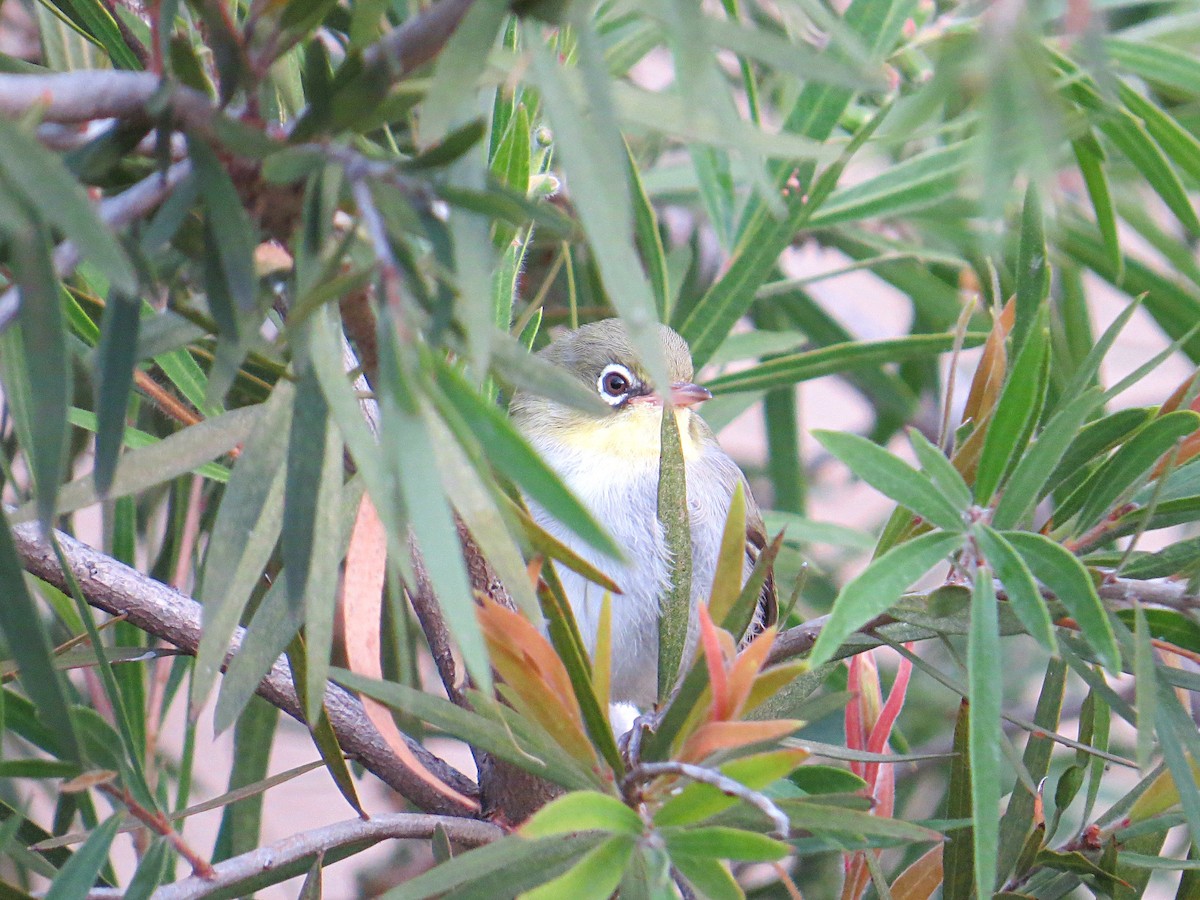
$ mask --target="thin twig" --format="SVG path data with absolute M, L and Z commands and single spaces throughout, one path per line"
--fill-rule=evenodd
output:
M 375 816 L 369 821 L 353 819 L 303 832 L 216 864 L 209 879 L 190 877 L 162 887 L 154 894 L 155 900 L 192 900 L 222 889 L 232 887 L 263 872 L 302 862 L 324 852 L 350 845 L 368 846 L 389 839 L 418 839 L 431 837 L 440 826 L 455 843 L 470 847 L 486 844 L 502 837 L 505 832 L 498 826 L 480 821 L 452 817 L 402 813 Z
M 763 812 L 774 824 L 774 832 L 781 840 L 786 840 L 790 831 L 789 819 L 768 797 L 714 770 L 693 764 L 678 762 L 662 762 L 658 763 L 641 763 L 629 772 L 622 781 L 622 791 L 627 791 L 635 785 L 647 782 L 662 776 L 676 776 L 713 786 L 726 795 L 740 799 Z
M 188 862 L 192 869 L 193 876 L 211 884 L 214 873 L 212 865 L 188 845 L 180 834 L 173 828 L 168 818 L 160 812 L 148 810 L 135 800 L 129 790 L 118 788 L 111 784 L 101 784 L 96 787 L 116 802 L 126 807 L 131 815 L 156 834 L 165 838 L 176 852 Z

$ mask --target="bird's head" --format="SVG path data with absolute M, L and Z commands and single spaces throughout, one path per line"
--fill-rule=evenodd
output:
M 665 392 L 652 384 L 621 321 L 614 318 L 588 324 L 560 336 L 539 353 L 596 393 L 608 408 L 593 414 L 566 406 L 547 398 L 519 392 L 511 408 L 515 422 L 536 442 L 546 440 L 602 450 L 619 457 L 658 455 L 661 414 L 665 398 L 675 407 L 686 456 L 691 442 L 694 418 L 691 408 L 712 397 L 709 391 L 693 382 L 693 366 L 688 345 L 680 335 L 665 325 L 659 325 L 669 382 Z

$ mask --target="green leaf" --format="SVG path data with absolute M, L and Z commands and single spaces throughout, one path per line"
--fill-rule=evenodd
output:
M 594 832 L 532 840 L 516 836 L 511 836 L 455 856 L 449 861 L 407 881 L 383 895 L 381 900 L 423 900 L 444 895 L 448 892 L 490 882 L 493 890 L 499 878 L 510 884 L 514 872 L 545 871 L 564 861 L 575 859 L 610 839 Z
M 1154 740 L 1154 731 L 1157 714 L 1157 678 L 1155 672 L 1155 656 L 1148 625 L 1141 604 L 1135 600 L 1133 609 L 1135 626 L 1133 634 L 1134 649 L 1131 672 L 1134 676 L 1134 697 L 1137 720 L 1136 757 L 1139 769 L 1144 772 L 1149 771 Z
M 1149 633 L 1154 638 L 1194 652 L 1200 652 L 1200 626 L 1185 614 L 1174 610 L 1148 608 L 1143 610 Z M 1130 628 L 1134 628 L 1134 611 L 1130 609 L 1116 611 L 1116 616 Z
M 185 428 L 162 439 L 128 428 L 124 436 L 132 450 L 123 454 L 107 499 L 117 499 L 169 481 L 192 470 L 218 481 L 229 481 L 229 469 L 208 461 L 231 450 L 247 438 L 262 413 L 261 407 L 256 405 L 240 408 Z M 58 498 L 57 513 L 62 514 L 90 506 L 99 501 L 92 477 L 85 476 L 64 486 Z M 82 411 L 73 411 L 70 417 L 73 423 L 85 428 L 96 426 Z M 28 518 L 28 510 L 22 506 L 18 518 Z
M 867 532 L 835 523 L 817 520 L 787 512 L 776 510 L 763 510 L 762 512 L 767 533 L 785 533 L 785 544 L 797 544 L 803 546 L 818 544 L 851 549 L 868 551 L 875 546 L 875 538 Z
M 255 783 L 267 776 L 270 755 L 280 715 L 279 710 L 260 698 L 256 697 L 238 723 L 234 733 L 233 762 L 228 784 L 230 792 Z M 261 831 L 263 807 L 263 795 L 258 793 L 225 805 L 213 852 L 213 860 L 218 861 L 249 852 L 262 843 Z
M 1194 94 L 1200 79 L 1200 63 L 1193 55 L 1161 43 L 1143 42 L 1107 36 L 1103 41 L 1104 50 L 1115 63 L 1156 84 L 1178 89 L 1188 95 Z
M 1139 171 L 1147 184 L 1157 193 L 1187 231 L 1192 234 L 1200 233 L 1200 222 L 1185 189 L 1171 164 L 1147 132 L 1145 126 L 1131 115 L 1123 111 L 1101 122 L 1100 129 L 1121 151 Z
M 491 671 L 483 638 L 474 612 L 475 602 L 466 570 L 452 510 L 438 478 L 429 475 L 438 471 L 436 446 L 425 417 L 430 414 L 423 408 L 420 415 L 402 411 L 393 403 L 384 418 L 383 445 L 390 451 L 388 457 L 415 540 L 452 634 L 458 643 L 466 666 L 476 684 L 485 690 L 491 686 Z
M 1193 567 L 1200 559 L 1200 538 L 1194 537 L 1177 542 L 1155 553 L 1135 555 L 1131 562 L 1124 566 L 1120 573 L 1126 577 L 1136 579 L 1149 579 L 1166 577 L 1183 573 Z
M 124 818 L 120 815 L 114 815 L 95 828 L 84 843 L 63 866 L 45 894 L 46 900 L 71 900 L 86 896 L 95 883 L 101 871 L 107 865 L 109 849 Z
M 1110 621 L 1087 570 L 1077 558 L 1055 541 L 1037 533 L 1006 531 L 1003 536 L 1021 556 L 1036 578 L 1048 587 L 1065 606 L 1077 623 L 1084 638 L 1096 653 L 1104 666 L 1114 672 L 1120 671 L 1120 655 Z
M 892 607 L 906 588 L 961 546 L 962 538 L 958 535 L 933 532 L 899 545 L 875 560 L 859 575 L 843 587 L 809 657 L 810 666 L 814 668 L 831 659 L 842 642 L 859 628 Z
M 338 574 L 343 548 L 338 520 L 340 511 L 343 475 L 343 446 L 339 432 L 329 420 L 328 409 L 312 367 L 299 362 L 301 370 L 294 401 L 286 462 L 281 547 L 289 606 L 305 608 L 305 644 L 308 674 L 304 699 L 305 717 L 311 723 L 321 719 L 329 659 L 334 640 L 334 619 L 337 606 Z
M 1200 415 L 1189 410 L 1178 410 L 1156 418 L 1141 429 L 1088 478 L 1055 512 L 1055 522 L 1062 523 L 1079 511 L 1074 527 L 1078 533 L 1086 532 L 1106 514 L 1121 495 L 1149 476 L 1155 463 L 1168 453 L 1178 440 L 1190 434 L 1200 426 Z
M 806 200 L 792 198 L 786 218 L 778 222 L 761 202 L 749 212 L 728 266 L 724 273 L 704 294 L 679 325 L 679 332 L 689 342 L 696 367 L 704 365 L 732 330 L 734 325 L 753 303 L 757 291 L 773 270 L 780 255 L 833 189 L 848 160 L 864 145 L 886 115 L 887 107 L 857 131 L 837 162 L 826 169 Z M 807 121 L 795 130 L 820 139 L 826 138 L 852 96 L 851 91 L 809 84 L 801 94 L 800 105 L 809 100 L 817 105 L 806 111 Z M 883 13 L 884 3 L 875 3 L 873 8 Z
M 717 860 L 707 856 L 695 856 L 685 855 L 671 861 L 674 867 L 678 869 L 692 886 L 707 900 L 744 900 L 745 895 L 727 867 Z
M 969 739 L 975 884 L 986 894 L 996 882 L 998 862 L 1001 744 L 1005 739 L 1001 731 L 1002 691 L 1002 673 L 996 600 L 992 584 L 992 572 L 982 567 L 977 570 L 971 605 L 971 629 L 968 637 L 969 721 Z
M 11 263 L 16 282 L 21 288 L 18 328 L 6 343 L 13 354 L 12 362 L 5 364 L 6 386 L 14 395 L 14 409 L 22 420 L 19 434 L 29 442 L 24 447 L 34 478 L 38 519 L 48 529 L 53 518 L 57 497 L 66 466 L 67 432 L 66 414 L 70 399 L 72 375 L 60 302 L 58 281 L 44 237 L 37 230 L 24 230 L 13 236 Z
M 823 833 L 833 832 L 837 834 L 858 837 L 873 837 L 910 842 L 942 842 L 945 838 L 938 831 L 899 819 L 881 817 L 867 811 L 838 807 L 819 800 L 778 800 L 778 805 L 787 813 L 793 829 L 803 829 Z
M 1127 440 L 1139 431 L 1154 416 L 1154 410 L 1146 408 L 1132 408 L 1115 412 L 1086 425 L 1080 430 L 1069 435 L 1070 441 L 1062 457 L 1038 491 L 1038 500 L 1046 496 L 1098 457 Z
M 584 96 L 573 96 L 562 68 L 556 64 L 538 28 L 526 23 L 522 38 L 532 54 L 532 70 L 554 132 L 556 149 L 572 187 L 572 197 L 607 294 L 627 326 L 631 342 L 649 371 L 651 383 L 668 384 L 662 348 L 659 343 L 654 295 L 634 250 L 632 228 L 634 219 L 630 198 L 626 161 L 596 35 L 589 19 L 579 8 L 572 8 L 571 23 L 576 33 L 578 59 L 583 78 Z
M 50 224 L 59 230 L 76 245 L 82 257 L 102 272 L 114 290 L 134 296 L 138 290 L 138 282 L 131 264 L 109 226 L 102 222 L 88 200 L 85 191 L 56 154 L 49 152 L 36 140 L 9 121 L 0 122 L 0 180 Z
M 109 295 L 102 322 L 103 328 L 96 356 L 96 408 L 97 432 L 94 477 L 97 493 L 103 497 L 112 486 L 121 447 L 124 441 L 126 412 L 132 386 L 140 318 L 140 301 L 114 292 Z
M 757 833 L 724 826 L 709 826 L 684 829 L 666 829 L 663 833 L 669 853 L 674 859 L 682 855 L 755 862 L 767 862 L 781 859 L 792 851 L 788 844 Z
M 901 338 L 873 341 L 856 341 L 778 357 L 741 371 L 720 375 L 704 384 L 716 395 L 786 386 L 833 374 L 852 373 L 873 368 L 883 364 L 926 358 L 931 354 L 952 351 L 956 342 L 953 334 L 921 334 Z M 965 336 L 963 346 L 969 348 L 981 344 L 986 336 L 972 333 Z
M 66 0 L 66 11 L 87 35 L 103 48 L 116 68 L 136 71 L 142 69 L 139 59 L 126 43 L 113 13 L 100 0 Z
M 286 577 L 275 581 L 260 601 L 244 634 L 238 651 L 229 663 L 221 682 L 214 714 L 214 731 L 220 735 L 235 723 L 255 693 L 256 689 L 281 654 L 285 651 L 304 621 L 304 606 L 292 606 L 288 601 Z
M 633 204 L 635 235 L 640 253 L 646 267 L 651 287 L 655 298 L 658 317 L 661 322 L 670 322 L 670 303 L 673 296 L 669 280 L 669 273 L 657 215 L 647 194 L 634 156 L 626 145 L 629 179 Z
M 1056 651 L 1055 634 L 1046 605 L 1034 580 L 1033 574 L 1012 545 L 1001 535 L 983 523 L 976 523 L 974 533 L 986 561 L 1004 586 L 1011 607 L 1027 630 L 1043 647 L 1052 653 Z
M 1119 273 L 1123 264 L 1115 214 L 1108 180 L 1104 165 L 1105 159 L 1103 150 L 1090 130 L 1085 136 L 1072 143 L 1077 163 L 1084 180 L 1111 267 Z
M 992 525 L 999 529 L 1008 529 L 1020 524 L 1033 510 L 1040 496 L 1048 492 L 1045 486 L 1079 435 L 1082 424 L 1100 404 L 1101 397 L 1099 388 L 1092 388 L 1073 399 L 1050 419 L 1031 446 L 1021 455 L 993 512 Z
M 975 485 L 975 496 L 978 503 L 985 506 L 990 503 L 1005 474 L 1016 462 L 1024 451 L 1033 427 L 1040 416 L 1045 399 L 1048 358 L 1048 337 L 1044 310 L 1033 325 L 1028 339 L 1020 349 L 999 399 L 986 435 L 977 470 Z
M 1040 784 L 1048 773 L 1054 743 L 1045 735 L 1055 732 L 1059 728 L 1066 678 L 1066 664 L 1062 659 L 1053 657 L 1048 662 L 1039 697 L 1034 722 L 1046 734 L 1031 733 L 1022 758 L 1022 763 L 1034 784 Z M 1008 804 L 1000 824 L 998 876 L 1007 879 L 1022 852 L 1028 836 L 1033 833 L 1038 824 L 1035 811 L 1038 798 L 1018 779 L 1009 798 Z
M 965 510 L 971 505 L 972 497 L 970 489 L 960 474 L 940 448 L 933 445 L 921 432 L 914 428 L 908 428 L 907 432 L 910 443 L 923 470 L 937 488 L 956 509 Z
M 505 475 L 518 485 L 526 495 L 595 549 L 616 560 L 622 557 L 620 549 L 604 528 L 599 525 L 589 511 L 563 484 L 561 479 L 533 449 L 499 408 L 486 402 L 466 381 L 462 375 L 448 364 L 439 365 L 438 383 L 446 397 L 487 450 L 489 460 Z
M 332 780 L 343 797 L 355 812 L 362 818 L 368 817 L 361 805 L 348 763 L 323 703 L 318 701 L 315 714 L 306 713 L 310 735 Z M 297 696 L 310 697 L 315 693 L 309 656 L 304 638 L 298 636 L 293 639 L 287 655 Z M 325 662 L 321 680 L 316 684 L 323 700 L 327 686 L 328 661 Z
M 638 813 L 614 797 L 596 792 L 577 791 L 558 797 L 542 808 L 520 827 L 521 834 L 529 838 L 541 838 L 583 831 L 594 830 L 636 837 L 643 832 L 644 826 Z
M 294 389 L 287 381 L 278 384 L 263 409 L 257 411 L 258 419 L 233 470 L 209 538 L 198 596 L 203 606 L 203 633 L 197 653 L 192 682 L 192 704 L 197 709 L 207 697 L 222 663 L 231 637 L 278 541 L 283 522 L 286 444 L 278 438 L 289 431 Z
M 664 404 L 661 419 L 659 468 L 657 486 L 657 519 L 661 525 L 670 562 L 670 589 L 660 598 L 657 671 L 658 697 L 661 703 L 670 696 L 679 677 L 684 661 L 690 621 L 693 568 L 690 514 L 687 492 L 685 466 L 676 411 L 670 404 Z
M 1017 264 L 1017 284 L 1015 298 L 1015 315 L 1011 340 L 1013 349 L 1019 353 L 1031 328 L 1036 328 L 1039 310 L 1047 298 L 1050 287 L 1046 240 L 1042 218 L 1041 201 L 1035 186 L 1031 181 L 1026 193 L 1023 210 Z
M 441 142 L 461 117 L 474 114 L 476 105 L 472 101 L 477 91 L 477 82 L 486 68 L 489 53 L 506 18 L 506 4 L 497 0 L 485 0 L 471 6 L 451 34 L 437 58 L 420 114 L 420 140 L 427 147 Z
M 969 727 L 970 717 L 970 704 L 964 699 L 960 704 L 955 722 L 945 814 L 951 820 L 973 819 L 972 810 L 970 739 Z M 973 828 L 951 830 L 943 855 L 943 891 L 945 900 L 970 900 L 973 894 L 974 872 Z
M 831 453 L 845 464 L 860 478 L 899 504 L 939 527 L 951 532 L 960 532 L 964 529 L 963 510 L 955 507 L 928 478 L 868 439 L 849 433 L 826 431 L 815 431 L 811 434 Z
M 521 895 L 524 900 L 556 900 L 567 897 L 583 900 L 607 900 L 621 881 L 635 844 L 625 836 L 614 836 L 588 852 L 567 872 Z
M 0 579 L 6 586 L 6 599 L 0 606 L 0 632 L 20 669 L 22 686 L 37 710 L 37 715 L 52 732 L 60 755 L 81 766 L 84 760 L 72 722 L 62 682 L 53 665 L 49 641 L 42 627 L 41 616 L 27 588 L 24 574 L 6 515 L 0 509 Z
M 887 217 L 925 208 L 952 195 L 958 188 L 958 179 L 966 170 L 972 159 L 970 142 L 962 142 L 924 152 L 889 167 L 883 173 L 851 187 L 834 191 L 810 220 L 811 228 L 822 228 L 863 219 Z
M 230 176 L 214 152 L 201 138 L 189 137 L 188 150 L 205 204 L 208 232 L 215 246 L 206 251 L 206 260 L 219 267 L 228 294 L 242 311 L 253 310 L 257 297 L 257 282 L 252 253 L 258 242 L 258 236 Z M 231 331 L 236 335 L 236 325 Z
M 165 837 L 160 837 L 151 842 L 148 849 L 143 853 L 133 877 L 125 889 L 123 900 L 150 900 L 151 895 L 168 876 L 170 864 L 172 860 L 172 848 Z

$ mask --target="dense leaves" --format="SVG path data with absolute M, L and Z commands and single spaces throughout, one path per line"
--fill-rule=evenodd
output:
M 138 898 L 192 870 L 210 895 L 242 895 L 296 876 L 302 897 L 321 896 L 324 866 L 392 835 L 429 841 L 437 866 L 405 872 L 391 896 L 668 897 L 815 896 L 1148 896 L 1193 894 L 1200 818 L 1200 736 L 1193 719 L 1200 577 L 1200 268 L 1196 263 L 1200 74 L 1192 12 L 1166 3 L 993 9 L 898 0 L 853 0 L 848 5 L 656 2 L 163 2 L 142 7 L 83 0 L 5 5 L 0 60 L 0 582 L 1 895 L 70 897 L 115 884 Z M 670 557 L 656 642 L 623 633 L 621 567 L 641 546 L 624 546 L 505 411 L 515 393 L 543 398 L 567 422 L 611 414 L 592 388 L 536 356 L 555 328 L 619 315 L 652 383 L 669 384 L 658 322 L 689 339 L 715 431 L 754 407 L 765 423 L 765 468 L 743 462 L 769 533 L 739 486 L 718 549 L 690 540 L 697 435 L 667 410 L 652 504 Z M 380 776 L 415 808 L 392 833 L 354 820 L 263 851 L 263 792 L 293 789 L 271 767 L 279 707 L 307 722 L 313 755 L 356 813 L 366 780 Z M 634 646 L 658 649 L 658 708 L 613 707 L 614 660 Z M 834 376 L 859 414 L 852 429 L 807 432 L 809 383 Z M 238 758 L 227 774 L 197 761 L 200 710 L 215 694 L 217 728 L 232 730 Z M 224 810 L 215 848 L 188 845 L 178 820 L 213 806 Z M 595 584 L 598 610 L 577 618 L 559 577 L 567 570 Z M 872 501 L 827 523 L 824 496 L 849 479 Z M 470 778 L 435 754 L 445 736 L 470 744 L 478 765 Z M 610 441 L 592 477 L 622 478 L 628 442 Z M 749 628 L 770 572 L 780 622 Z M 124 826 L 137 827 L 137 866 L 116 850 Z M 693 580 L 712 578 L 708 601 L 692 609 Z

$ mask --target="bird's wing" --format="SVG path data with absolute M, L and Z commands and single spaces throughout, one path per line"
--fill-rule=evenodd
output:
M 746 499 L 746 552 L 748 563 L 751 568 L 755 565 L 767 542 L 764 520 L 743 476 L 743 488 Z M 766 628 L 775 624 L 778 618 L 778 606 L 773 573 L 769 570 L 759 596 L 755 614 L 743 640 L 751 638 Z

